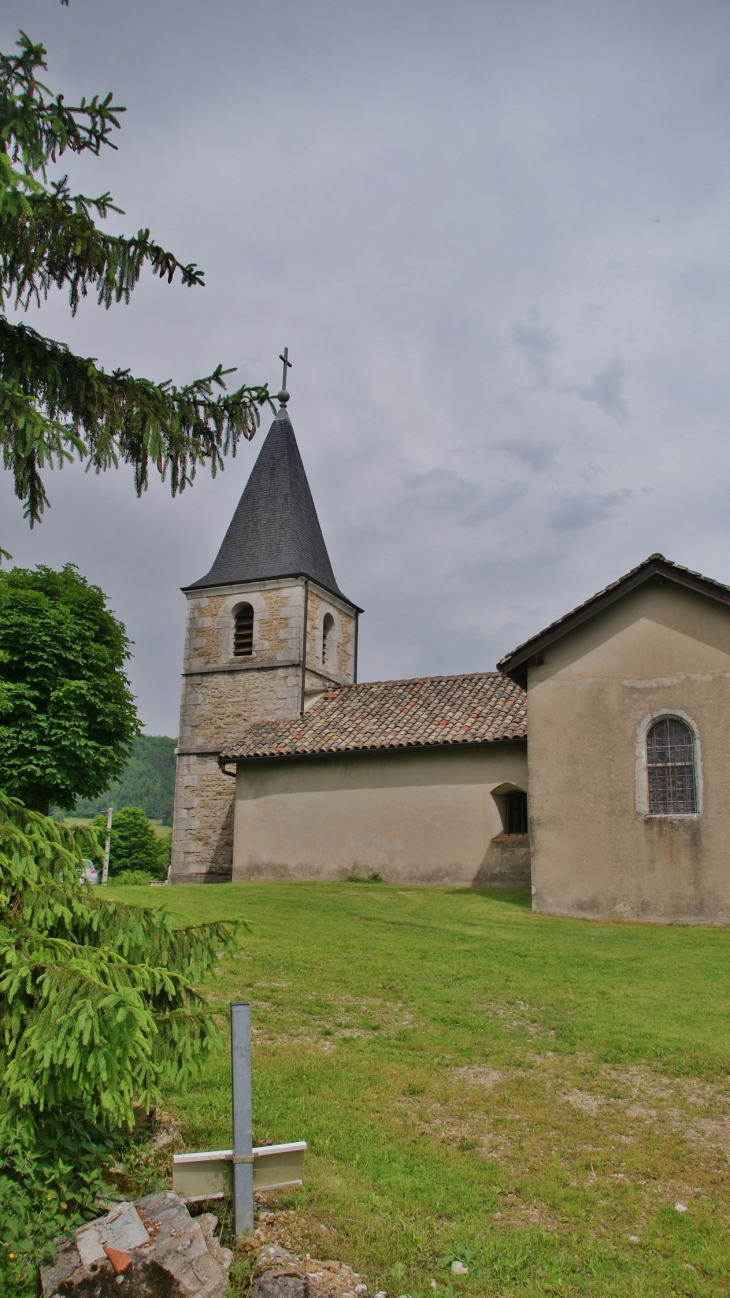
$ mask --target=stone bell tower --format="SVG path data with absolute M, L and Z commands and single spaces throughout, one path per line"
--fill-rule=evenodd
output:
M 356 681 L 358 609 L 337 586 L 287 408 L 288 394 L 280 393 L 281 404 L 262 447 L 213 566 L 207 575 L 184 589 L 187 607 L 170 878 L 173 883 L 229 882 L 232 872 L 234 780 L 220 771 L 217 760 L 220 750 L 235 741 L 251 721 L 297 717 L 322 691 Z

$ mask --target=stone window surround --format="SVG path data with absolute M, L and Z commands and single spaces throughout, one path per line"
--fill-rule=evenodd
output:
M 320 668 L 327 665 L 331 667 L 333 659 L 335 664 L 339 664 L 339 647 L 342 640 L 340 618 L 335 608 L 328 606 L 318 619 L 317 640 L 317 663 Z M 324 620 L 329 615 L 333 621 L 328 631 L 327 642 L 329 653 L 329 660 L 326 665 L 323 659 L 324 647 Z M 320 670 L 317 675 L 328 675 Z
M 703 785 L 700 738 L 697 723 L 681 708 L 660 708 L 646 715 L 639 724 L 636 734 L 635 780 L 635 793 L 636 811 L 644 819 L 690 821 L 699 819 L 703 810 Z M 674 718 L 683 722 L 691 731 L 693 738 L 696 792 L 698 809 L 696 813 L 649 813 L 647 743 L 648 732 L 654 722 L 666 718 Z
M 216 626 L 220 635 L 221 662 L 235 660 L 234 649 L 235 618 L 238 610 L 244 603 L 252 606 L 254 615 L 252 660 L 262 648 L 259 636 L 260 623 L 266 616 L 267 609 L 265 599 L 259 592 L 246 590 L 230 596 L 225 601 L 220 610 L 216 619 Z

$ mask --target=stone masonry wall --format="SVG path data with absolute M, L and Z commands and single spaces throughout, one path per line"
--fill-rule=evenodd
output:
M 302 579 L 285 579 L 189 592 L 184 657 L 172 845 L 171 880 L 175 882 L 203 882 L 230 879 L 233 853 L 233 814 L 235 781 L 220 771 L 216 756 L 226 744 L 235 741 L 250 721 L 298 716 L 302 703 L 302 659 L 304 588 Z M 323 689 L 353 680 L 355 665 L 354 615 L 347 606 L 310 585 L 307 603 L 307 655 L 306 692 L 317 698 Z M 254 608 L 253 657 L 244 660 L 232 654 L 235 610 L 246 601 Z M 327 610 L 336 621 L 328 640 L 327 663 L 322 667 L 322 622 Z

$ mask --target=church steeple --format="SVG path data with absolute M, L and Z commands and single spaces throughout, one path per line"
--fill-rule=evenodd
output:
M 218 756 L 253 721 L 298 717 L 322 694 L 357 680 L 358 609 L 338 588 L 287 409 L 288 395 L 282 386 L 279 406 L 210 572 L 186 588 L 187 608 L 170 881 L 205 882 L 231 878 L 233 841 L 233 783 L 218 767 Z
M 302 460 L 284 401 L 282 401 L 259 454 L 210 572 L 185 589 L 190 590 L 284 577 L 306 576 L 333 593 L 345 599 L 336 582 Z

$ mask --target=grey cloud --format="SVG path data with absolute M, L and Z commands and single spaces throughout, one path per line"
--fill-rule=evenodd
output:
M 514 457 L 528 466 L 533 472 L 542 473 L 555 467 L 558 445 L 544 440 L 518 437 L 511 440 L 491 443 L 492 449 L 503 452 Z
M 595 403 L 604 413 L 621 422 L 627 420 L 628 408 L 624 392 L 624 382 L 627 371 L 626 366 L 620 357 L 614 357 L 605 370 L 596 374 L 591 384 L 585 387 L 575 387 L 568 390 L 576 393 L 583 401 Z
M 475 483 L 467 481 L 451 469 L 434 468 L 424 473 L 407 475 L 403 481 L 406 489 L 426 499 L 440 510 L 461 513 L 467 508 L 472 507 L 479 498 L 479 490 Z
M 567 497 L 562 501 L 552 517 L 552 526 L 559 531 L 564 531 L 583 528 L 603 522 L 635 496 L 633 489 L 625 488 L 602 494 L 574 494 Z
M 517 324 L 512 331 L 512 336 L 515 343 L 523 349 L 536 376 L 541 383 L 546 384 L 549 380 L 549 373 L 548 360 L 555 349 L 555 341 L 547 328 Z
M 415 507 L 421 512 L 423 524 L 427 526 L 429 520 L 440 519 L 440 529 L 462 525 L 477 526 L 499 516 L 524 494 L 525 486 L 518 482 L 510 482 L 497 490 L 477 481 L 469 481 L 449 469 L 432 469 L 426 473 L 409 475 L 404 481 L 405 493 L 402 503 L 401 518 L 406 511 Z

